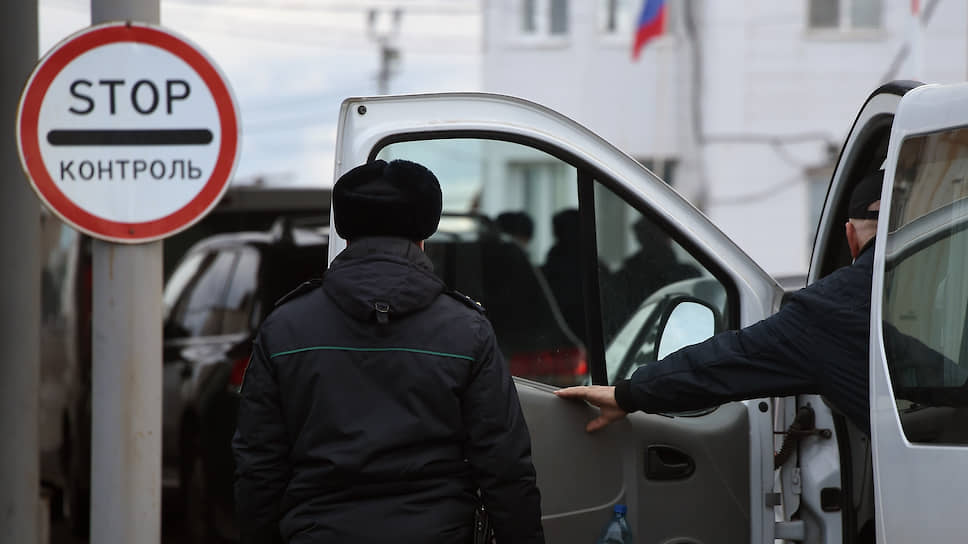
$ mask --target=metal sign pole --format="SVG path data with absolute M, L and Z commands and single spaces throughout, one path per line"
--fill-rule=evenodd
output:
M 95 240 L 93 244 L 92 472 L 91 542 L 159 543 L 161 532 L 162 294 L 162 241 L 138 245 L 124 245 Z M 160 20 L 159 0 L 91 0 L 91 23 L 126 20 L 158 24 Z
M 93 240 L 93 321 L 91 542 L 160 542 L 162 370 L 162 241 L 129 246 Z
M 0 69 L 4 75 L 0 87 L 0 168 L 3 174 L 0 190 L 0 282 L 0 297 L 3 313 L 0 323 L 0 342 L 5 352 L 0 365 L 0 501 L 0 542 L 38 543 L 41 532 L 38 527 L 39 471 L 39 389 L 40 261 L 40 206 L 24 179 L 12 130 L 23 83 L 37 59 L 37 4 L 35 0 L 25 0 L 0 4 Z

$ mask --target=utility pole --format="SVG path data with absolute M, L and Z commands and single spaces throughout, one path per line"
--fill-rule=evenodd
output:
M 92 419 L 91 526 L 90 543 L 160 543 L 161 534 L 162 334 L 162 241 L 133 245 L 115 244 L 95 239 L 93 243 L 92 386 Z M 128 21 L 156 24 L 160 23 L 160 0 L 91 0 L 91 22 Z
M 907 79 L 912 79 L 920 81 L 924 79 L 924 55 L 923 48 L 924 34 L 923 23 L 921 19 L 921 4 L 920 0 L 911 0 L 910 13 L 910 46 L 911 50 L 910 63 L 910 73 Z
M 0 187 L 0 267 L 0 298 L 3 316 L 0 320 L 0 343 L 3 347 L 3 360 L 0 364 L 0 506 L 0 542 L 36 544 L 40 540 L 39 521 L 39 421 L 40 271 L 40 204 L 31 190 L 20 164 L 14 130 L 20 95 L 37 59 L 38 29 L 38 8 L 36 0 L 0 1 L 0 69 L 4 75 L 0 83 L 0 169 L 2 176 Z
M 402 8 L 396 7 L 390 14 L 390 20 L 389 27 L 381 24 L 382 19 L 381 14 L 377 8 L 371 8 L 368 13 L 368 36 L 378 44 L 380 57 L 380 67 L 377 74 L 378 88 L 378 93 L 384 95 L 389 93 L 389 82 L 392 76 L 396 74 L 400 59 L 400 50 L 395 44 L 403 14 Z

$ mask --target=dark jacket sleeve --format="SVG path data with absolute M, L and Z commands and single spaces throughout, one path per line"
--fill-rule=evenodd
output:
M 536 476 L 531 457 L 530 437 L 520 406 L 515 387 L 508 368 L 496 344 L 494 334 L 489 324 L 482 320 L 480 333 L 481 349 L 475 360 L 470 381 L 462 399 L 462 414 L 467 435 L 466 455 L 473 468 L 495 531 L 496 542 L 505 543 L 544 543 L 544 538 L 540 520 L 540 496 L 536 483 Z
M 809 321 L 801 305 L 791 303 L 769 318 L 741 330 L 723 332 L 701 343 L 681 349 L 662 360 L 637 369 L 630 379 L 616 383 L 616 400 L 623 410 L 630 412 L 640 410 L 651 413 L 696 410 L 712 407 L 731 401 L 772 396 L 783 396 L 810 393 L 822 393 L 818 378 L 823 362 L 811 356 L 809 347 L 805 343 L 822 341 L 811 334 Z
M 235 495 L 237 516 L 240 529 L 240 539 L 243 544 L 266 544 L 282 542 L 278 527 L 281 498 L 289 480 L 290 470 L 288 463 L 289 446 L 279 400 L 279 390 L 271 364 L 258 338 L 254 344 L 251 358 L 245 374 L 241 394 L 236 432 L 233 441 L 233 448 L 236 464 Z

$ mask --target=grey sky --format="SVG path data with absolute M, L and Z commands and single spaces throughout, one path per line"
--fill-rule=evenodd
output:
M 481 19 L 478 0 L 409 0 L 385 1 L 312 0 L 161 0 L 161 24 L 193 41 L 217 63 L 230 82 L 241 111 L 242 149 L 234 183 L 250 183 L 261 175 L 272 185 L 312 185 L 331 184 L 337 115 L 340 103 L 345 97 L 377 94 L 378 49 L 367 33 L 367 15 L 370 8 L 378 9 L 378 28 L 390 27 L 390 11 L 399 5 L 404 11 L 396 41 L 402 53 L 400 69 L 389 85 L 392 93 L 480 89 L 480 67 Z M 40 54 L 68 36 L 90 24 L 90 0 L 40 0 Z

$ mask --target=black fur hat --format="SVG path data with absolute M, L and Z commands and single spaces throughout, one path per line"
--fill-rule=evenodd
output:
M 442 209 L 442 197 L 440 185 L 435 175 L 424 166 L 407 160 L 394 160 L 388 163 L 383 160 L 377 160 L 351 169 L 340 177 L 334 185 L 332 197 L 336 232 L 344 239 L 349 240 L 365 236 L 388 236 L 406 238 L 413 241 L 426 240 L 437 230 Z

